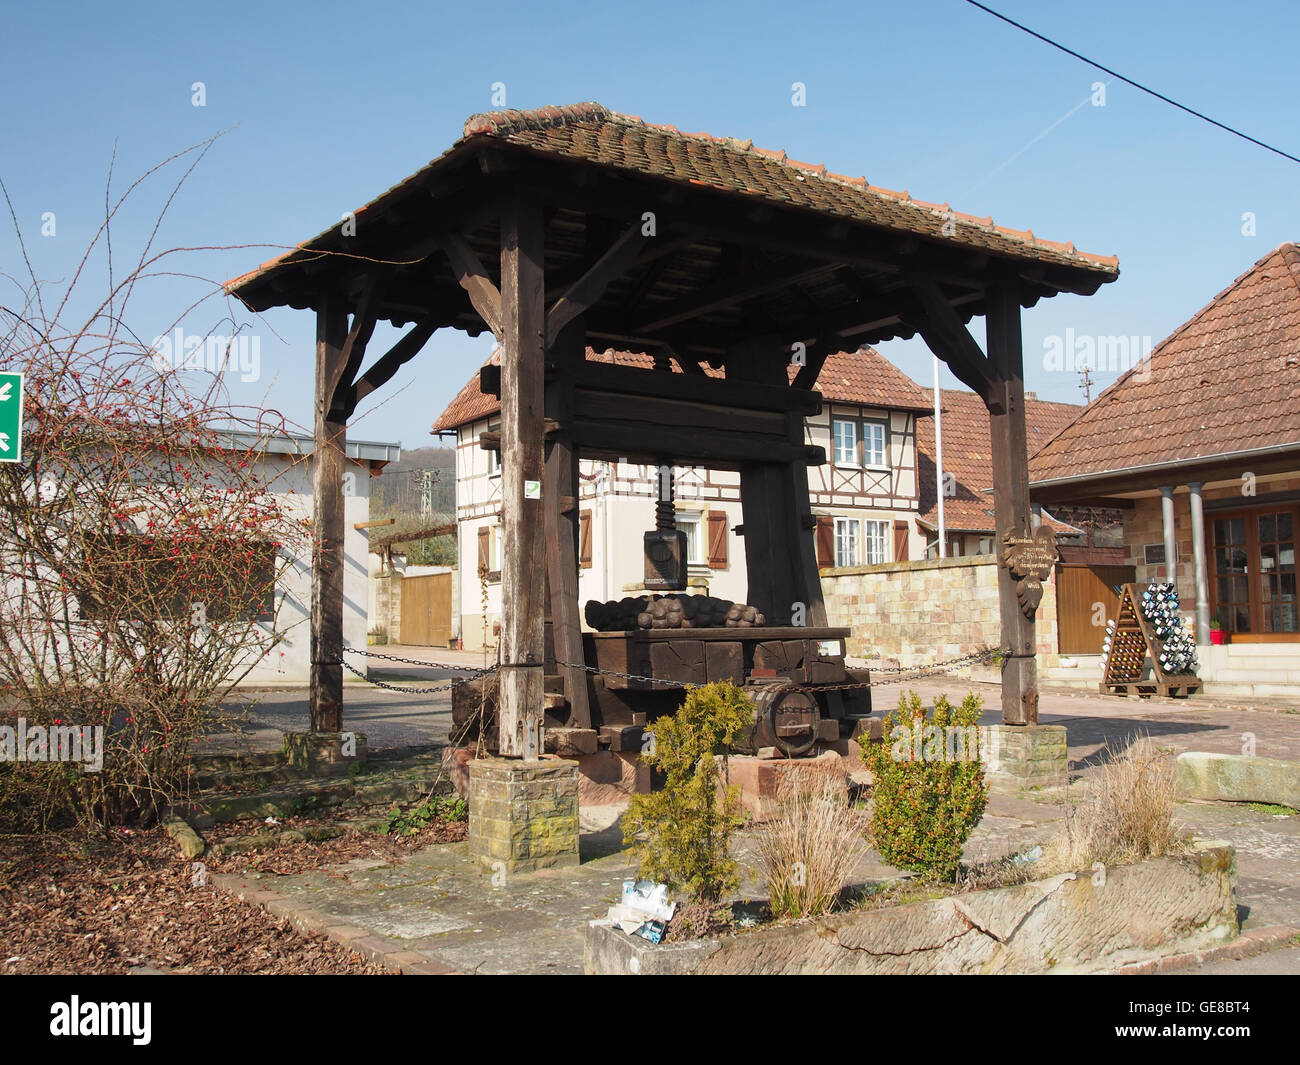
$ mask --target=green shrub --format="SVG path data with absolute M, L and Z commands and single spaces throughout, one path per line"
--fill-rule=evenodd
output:
M 941 694 L 928 717 L 918 694 L 914 691 L 901 696 L 898 707 L 884 717 L 884 742 L 872 744 L 865 733 L 859 739 L 864 761 L 873 774 L 871 833 L 874 844 L 886 863 L 933 879 L 954 880 L 964 845 L 983 814 L 988 799 L 984 768 L 979 758 L 977 725 L 983 700 L 971 692 L 956 709 Z
M 755 707 L 739 688 L 726 681 L 690 688 L 682 707 L 672 716 L 659 718 L 647 730 L 650 738 L 649 749 L 642 753 L 642 760 L 665 775 L 664 787 L 650 794 L 634 795 L 622 821 L 625 844 L 634 844 L 639 863 L 638 877 L 665 883 L 701 902 L 715 902 L 738 885 L 737 864 L 728 857 L 728 837 L 743 821 L 736 787 L 721 788 L 721 776 L 714 757 L 754 722 Z

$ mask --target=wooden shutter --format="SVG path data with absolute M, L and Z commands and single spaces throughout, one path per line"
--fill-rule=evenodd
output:
M 486 569 L 490 571 L 491 567 L 490 538 L 491 529 L 485 525 L 478 530 L 478 572 Z
M 592 526 L 592 512 L 588 510 L 581 510 L 579 514 L 579 563 L 581 568 L 592 568 L 592 544 L 591 540 Z
M 908 561 L 908 523 L 904 520 L 895 520 L 894 525 L 894 561 Z
M 725 568 L 728 563 L 728 544 L 727 540 L 728 524 L 728 516 L 726 512 L 720 511 L 709 511 L 707 524 L 708 542 L 707 550 L 708 566 L 715 568 Z
M 833 567 L 835 561 L 834 520 L 831 516 L 819 515 L 817 519 L 816 531 L 817 563 L 819 567 Z

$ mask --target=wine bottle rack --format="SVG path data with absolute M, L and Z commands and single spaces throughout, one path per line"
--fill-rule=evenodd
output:
M 1193 674 L 1167 674 L 1159 664 L 1162 642 L 1140 608 L 1142 590 L 1138 584 L 1123 584 L 1118 613 L 1100 689 L 1103 694 L 1177 697 L 1186 697 L 1199 691 L 1203 683 Z M 1147 671 L 1148 659 L 1151 669 L 1149 677 Z

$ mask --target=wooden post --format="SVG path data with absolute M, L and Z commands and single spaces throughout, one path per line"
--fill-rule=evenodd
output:
M 543 502 L 545 309 L 544 302 L 544 236 L 541 205 L 516 193 L 506 202 L 501 221 L 501 438 L 503 540 L 499 718 L 500 754 L 535 759 L 540 757 L 544 699 L 544 626 L 547 569 Z
M 347 315 L 341 303 L 329 301 L 318 311 L 317 326 L 313 477 L 314 520 L 310 652 L 310 723 L 312 732 L 338 732 L 342 730 L 343 644 L 344 516 L 343 478 L 345 470 L 346 421 L 334 403 L 337 386 L 344 370 L 344 345 L 347 333 Z
M 791 625 L 796 604 L 802 604 L 804 625 L 826 625 L 824 600 L 817 565 L 806 465 L 801 461 L 778 463 L 757 463 L 741 469 L 741 492 L 748 587 L 747 602 L 765 612 L 771 625 Z M 740 343 L 728 353 L 727 378 L 788 388 L 789 347 L 773 337 L 762 337 Z M 787 437 L 794 446 L 804 442 L 804 421 L 802 413 L 791 411 L 787 416 Z
M 994 478 L 996 533 L 998 537 L 1031 535 L 1019 288 L 1014 278 L 991 283 L 987 293 L 987 348 L 992 377 L 988 398 Z M 1008 565 L 999 566 L 999 586 L 1002 658 L 1002 703 L 1004 725 L 1034 725 L 1038 723 L 1035 620 L 1025 615 L 1017 598 L 1017 582 Z
M 585 331 L 580 317 L 563 328 L 548 355 L 555 370 L 554 379 L 546 383 L 545 416 L 560 426 L 560 432 L 547 440 L 544 484 L 548 589 L 548 609 L 555 658 L 575 665 L 556 667 L 563 679 L 565 695 L 569 703 L 572 727 L 591 728 L 587 673 L 577 666 L 584 661 L 578 588 L 579 568 L 579 454 L 568 434 L 572 413 L 572 388 L 585 359 Z

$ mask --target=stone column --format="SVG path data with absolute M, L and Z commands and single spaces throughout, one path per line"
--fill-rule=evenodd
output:
M 1210 610 L 1208 584 L 1208 572 L 1201 482 L 1189 482 L 1190 504 L 1196 597 L 1195 623 L 1197 645 L 1206 645 L 1210 644 Z
M 1175 523 L 1174 498 L 1174 486 L 1161 486 L 1162 504 L 1163 532 L 1166 560 L 1166 580 L 1171 583 L 1176 583 L 1177 559 L 1177 541 Z

